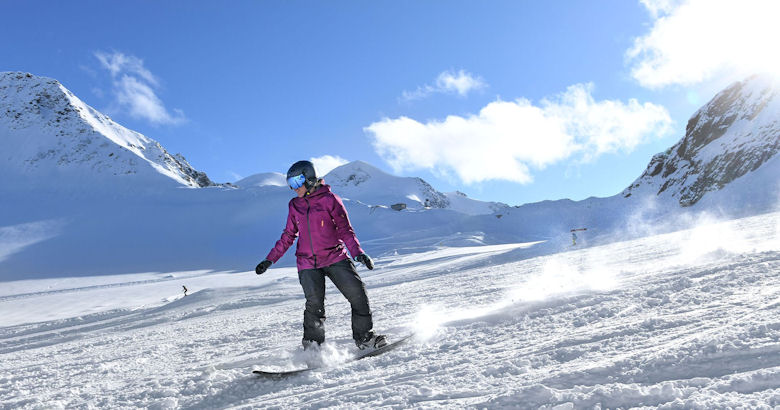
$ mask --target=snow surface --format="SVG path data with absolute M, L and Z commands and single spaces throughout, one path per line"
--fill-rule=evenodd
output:
M 325 368 L 286 380 L 261 380 L 249 375 L 253 366 L 292 367 L 307 359 L 299 350 L 303 301 L 291 251 L 261 278 L 248 271 L 264 256 L 281 233 L 291 192 L 278 173 L 257 174 L 238 182 L 240 186 L 216 185 L 179 155 L 172 155 L 150 138 L 125 128 L 83 103 L 57 81 L 21 73 L 0 73 L 0 326 L 0 408 L 272 408 L 370 407 L 579 408 L 654 407 L 671 408 L 780 407 L 780 229 L 780 164 L 776 94 L 764 105 L 763 86 L 755 81 L 740 98 L 761 109 L 762 118 L 737 106 L 727 119 L 701 115 L 701 129 L 717 125 L 724 133 L 721 141 L 707 145 L 707 134 L 691 136 L 705 171 L 664 176 L 648 172 L 621 195 L 577 201 L 547 201 L 515 207 L 473 200 L 458 193 L 441 193 L 421 179 L 395 177 L 359 160 L 334 169 L 324 178 L 343 199 L 363 248 L 377 260 L 377 270 L 360 272 L 367 284 L 377 328 L 394 339 L 414 331 L 415 342 L 386 355 L 343 365 L 352 349 L 348 304 L 330 285 L 326 307 L 329 313 Z M 675 190 L 655 195 L 665 182 L 698 189 L 705 196 L 683 209 Z M 661 159 L 681 170 L 691 159 L 663 154 L 651 160 L 650 172 Z M 584 228 L 576 247 L 571 246 L 569 229 Z M 715 100 L 699 113 L 720 112 Z M 401 212 L 389 208 L 397 202 L 408 206 Z M 713 180 L 712 184 L 697 185 L 692 179 Z
M 348 304 L 329 283 L 326 304 L 328 314 L 326 360 L 332 366 L 283 380 L 257 379 L 249 373 L 256 366 L 292 366 L 299 361 L 303 299 L 294 268 L 273 268 L 259 278 L 254 273 L 192 272 L 50 279 L 6 282 L 0 294 L 0 408 L 320 408 L 324 407 L 567 408 L 661 407 L 672 408 L 777 407 L 780 400 L 780 212 L 729 221 L 698 220 L 692 229 L 550 254 L 544 242 L 435 249 L 379 257 L 375 271 L 360 270 L 368 288 L 377 328 L 396 338 L 414 331 L 418 336 L 405 347 L 372 359 L 338 365 L 352 349 Z M 193 293 L 183 298 L 182 284 Z

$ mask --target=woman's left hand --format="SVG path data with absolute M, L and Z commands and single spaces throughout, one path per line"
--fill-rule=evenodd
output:
M 374 264 L 372 260 L 367 254 L 363 253 L 354 258 L 356 259 L 355 260 L 365 265 L 369 270 L 373 270 L 374 266 Z

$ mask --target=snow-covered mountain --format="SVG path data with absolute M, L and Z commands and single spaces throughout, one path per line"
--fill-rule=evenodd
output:
M 170 155 L 159 143 L 121 126 L 82 102 L 56 81 L 22 73 L 0 74 L 0 252 L 0 281 L 24 277 L 65 276 L 201 269 L 248 270 L 264 257 L 280 235 L 292 193 L 279 173 L 258 174 L 236 182 L 239 187 L 217 186 L 178 155 Z M 365 162 L 356 161 L 334 169 L 323 177 L 344 200 L 364 250 L 375 256 L 415 253 L 447 246 L 490 245 L 518 242 L 546 241 L 545 249 L 551 252 L 570 245 L 569 232 L 572 228 L 588 228 L 580 243 L 602 243 L 649 233 L 680 229 L 669 215 L 714 210 L 732 217 L 772 211 L 780 198 L 776 91 L 770 91 L 764 77 L 754 77 L 721 93 L 694 116 L 684 139 L 666 154 L 654 157 L 646 173 L 624 192 L 608 198 L 546 201 L 515 207 L 470 199 L 459 193 L 441 193 L 420 178 L 394 177 Z M 278 265 L 293 265 L 295 252 L 289 252 Z M 389 207 L 399 202 L 408 205 L 401 213 Z
M 399 177 L 390 175 L 363 161 L 354 161 L 331 170 L 324 178 L 342 197 L 352 200 L 356 200 L 369 205 L 386 207 L 395 204 L 402 203 L 413 209 L 426 208 L 447 209 L 471 215 L 490 214 L 507 207 L 505 204 L 472 200 L 462 193 L 443 193 L 438 191 L 421 178 L 413 177 Z
M 358 200 L 371 204 L 378 204 L 389 205 L 395 203 L 402 203 L 413 204 L 417 207 L 422 207 L 426 201 L 434 208 L 446 208 L 449 204 L 448 198 L 443 194 L 437 191 L 430 185 L 420 178 L 404 177 L 398 177 L 390 175 L 369 164 L 362 161 L 355 161 L 336 168 L 329 172 L 325 177 L 325 181 L 344 197 L 354 200 Z
M 0 166 L 4 176 L 22 177 L 41 183 L 47 180 L 61 186 L 63 179 L 73 184 L 94 184 L 99 181 L 110 185 L 131 177 L 132 183 L 143 184 L 183 185 L 193 187 L 202 187 L 215 185 L 205 173 L 195 170 L 180 154 L 171 155 L 157 142 L 137 132 L 125 128 L 83 102 L 56 80 L 20 72 L 1 72 L 0 77 L 0 150 L 3 154 Z
M 359 267 L 370 297 L 376 329 L 393 339 L 415 334 L 404 347 L 364 361 L 345 363 L 356 349 L 351 339 L 350 307 L 333 286 L 327 286 L 328 336 L 322 350 L 322 368 L 283 380 L 250 379 L 250 369 L 300 367 L 308 356 L 300 351 L 300 312 L 303 300 L 291 252 L 259 278 L 251 270 L 279 237 L 292 193 L 280 173 L 259 174 L 238 182 L 241 188 L 215 187 L 180 157 L 172 156 L 154 141 L 124 128 L 80 102 L 55 82 L 17 73 L 0 76 L 0 288 L 0 408 L 136 407 L 141 408 L 365 407 L 518 408 L 772 408 L 780 404 L 780 287 L 780 212 L 765 213 L 780 201 L 776 92 L 760 86 L 760 76 L 731 87 L 694 115 L 684 138 L 667 153 L 654 157 L 646 173 L 624 192 L 608 198 L 548 201 L 511 207 L 440 193 L 419 178 L 397 178 L 357 160 L 324 176 L 343 197 L 361 243 L 377 264 L 372 272 Z M 727 221 L 685 224 L 687 215 L 715 209 L 757 216 Z M 572 227 L 588 227 L 580 239 L 592 246 L 564 244 Z M 385 206 L 405 202 L 410 207 L 400 213 Z M 153 187 L 125 195 L 134 186 Z M 641 229 L 653 224 L 654 236 Z
M 590 229 L 586 236 L 616 237 L 616 233 L 639 235 L 668 230 L 679 229 L 677 215 L 706 212 L 730 218 L 768 212 L 777 208 L 780 203 L 780 104 L 778 81 L 771 76 L 758 75 L 736 83 L 719 93 L 690 118 L 685 135 L 674 146 L 652 158 L 645 172 L 621 193 L 607 198 L 590 198 L 580 201 L 572 201 L 567 199 L 526 204 L 503 211 L 503 222 L 510 222 L 526 232 L 541 237 L 554 238 L 554 232 L 564 233 L 573 228 L 586 227 Z
M 278 186 L 285 187 L 287 186 L 286 177 L 283 173 L 272 172 L 262 173 L 253 175 L 234 182 L 236 186 L 244 188 L 252 187 L 271 186 Z
M 686 128 L 686 134 L 678 143 L 652 158 L 645 172 L 622 193 L 623 197 L 652 193 L 662 197 L 674 198 L 683 208 L 694 205 L 710 192 L 718 191 L 737 179 L 767 164 L 780 150 L 780 89 L 776 78 L 769 75 L 757 75 L 732 85 L 718 94 L 691 117 Z M 777 189 L 765 185 L 765 189 Z
M 358 160 L 337 167 L 322 177 L 344 199 L 373 209 L 388 208 L 396 204 L 404 204 L 408 210 L 436 209 L 446 209 L 469 215 L 478 215 L 493 214 L 506 209 L 508 205 L 496 202 L 489 202 L 471 199 L 461 192 L 444 193 L 437 190 L 420 177 L 400 177 L 391 175 L 366 162 Z M 277 172 L 267 172 L 253 175 L 235 182 L 236 186 L 243 188 L 274 186 L 286 187 L 285 175 Z

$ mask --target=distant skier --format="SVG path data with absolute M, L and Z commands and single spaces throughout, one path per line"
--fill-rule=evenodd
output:
M 184 296 L 187 296 L 188 294 L 188 288 L 187 290 L 186 286 L 183 285 L 183 290 Z
M 305 350 L 319 347 L 325 338 L 324 323 L 325 317 L 324 304 L 326 275 L 331 280 L 350 303 L 352 310 L 352 332 L 356 345 L 361 349 L 382 347 L 387 344 L 386 336 L 374 334 L 372 316 L 364 284 L 347 254 L 347 249 L 355 260 L 365 265 L 369 270 L 373 270 L 373 261 L 362 249 L 355 235 L 342 201 L 317 174 L 313 164 L 308 161 L 297 161 L 287 171 L 287 183 L 298 195 L 289 202 L 289 211 L 285 228 L 280 238 L 264 260 L 257 265 L 256 274 L 262 274 L 285 253 L 298 237 L 296 250 L 298 274 L 306 299 L 303 325 L 304 331 L 302 342 Z
M 577 228 L 575 229 L 571 229 L 572 241 L 572 246 L 576 246 L 576 242 L 578 238 L 576 234 L 577 231 L 587 231 L 587 228 Z

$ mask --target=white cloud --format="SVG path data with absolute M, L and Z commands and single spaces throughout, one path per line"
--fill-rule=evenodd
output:
M 577 84 L 554 98 L 544 100 L 537 106 L 524 98 L 513 101 L 495 101 L 482 108 L 478 114 L 465 117 L 451 115 L 442 121 L 430 121 L 423 123 L 407 117 L 387 118 L 369 125 L 364 130 L 372 136 L 376 152 L 398 172 L 405 170 L 426 169 L 441 173 L 453 172 L 466 184 L 490 180 L 502 180 L 526 183 L 532 182 L 531 169 L 540 169 L 563 160 L 590 161 L 602 154 L 613 152 L 629 152 L 640 144 L 669 131 L 671 120 L 665 108 L 649 103 L 641 104 L 633 98 L 626 103 L 611 100 L 595 101 L 591 95 L 592 84 Z
M 436 88 L 448 92 L 455 92 L 462 96 L 466 96 L 470 91 L 479 89 L 486 86 L 485 82 L 480 77 L 476 77 L 461 69 L 457 74 L 450 71 L 440 73 L 436 80 Z
M 756 73 L 765 72 L 780 74 L 780 55 L 777 51 L 777 40 L 780 36 L 780 25 L 776 22 L 780 14 L 780 2 L 768 0 L 641 0 L 655 19 L 649 33 L 636 39 L 632 48 L 627 51 L 626 56 L 631 65 L 633 77 L 644 86 L 653 88 L 676 84 L 691 85 L 719 77 L 724 77 L 730 81 Z
M 309 159 L 313 163 L 318 174 L 321 177 L 325 175 L 335 168 L 350 162 L 338 156 L 325 155 L 323 156 Z
M 95 55 L 103 68 L 109 71 L 112 77 L 116 102 L 121 109 L 126 110 L 132 117 L 145 119 L 155 124 L 177 124 L 186 120 L 182 110 L 174 109 L 171 114 L 157 95 L 155 90 L 159 88 L 159 81 L 149 70 L 145 68 L 142 60 L 134 56 L 130 56 L 117 52 L 110 53 L 96 52 Z
M 684 0 L 639 0 L 648 10 L 654 18 L 656 18 L 663 14 L 669 13 L 676 7 L 680 5 Z
M 433 85 L 425 85 L 412 92 L 406 91 L 402 92 L 402 99 L 407 101 L 425 98 L 435 93 L 457 94 L 462 97 L 467 96 L 469 92 L 487 87 L 487 85 L 481 77 L 475 76 L 463 70 L 459 70 L 457 73 L 449 70 L 439 74 L 436 79 Z
M 110 54 L 102 52 L 96 52 L 95 55 L 101 63 L 102 66 L 111 72 L 112 76 L 118 76 L 124 73 L 130 73 L 139 77 L 153 85 L 157 85 L 158 81 L 152 73 L 144 67 L 142 60 L 134 56 L 128 56 L 118 52 Z

